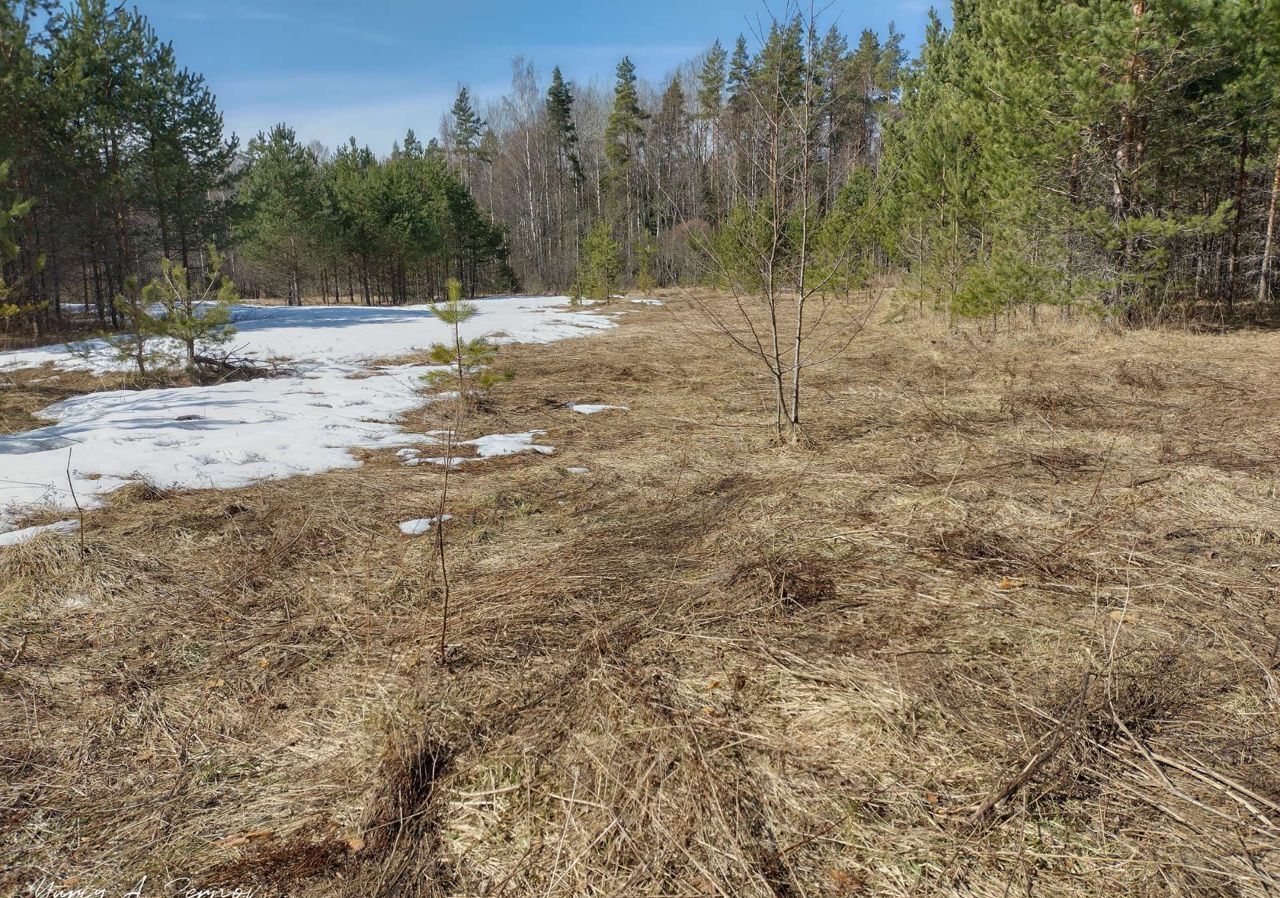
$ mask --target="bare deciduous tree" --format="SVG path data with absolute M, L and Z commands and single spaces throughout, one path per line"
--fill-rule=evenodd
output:
M 744 90 L 753 126 L 734 137 L 753 143 L 736 154 L 750 163 L 746 169 L 736 169 L 735 194 L 742 196 L 718 234 L 700 242 L 713 275 L 731 291 L 733 299 L 728 312 L 715 303 L 693 297 L 700 311 L 724 337 L 767 367 L 773 385 L 776 439 L 794 443 L 803 439 L 804 372 L 844 351 L 862 330 L 875 305 L 874 301 L 840 321 L 830 321 L 834 305 L 833 282 L 860 247 L 846 244 L 822 265 L 815 257 L 825 183 L 832 162 L 819 133 L 839 95 L 823 89 L 818 67 L 818 15 L 811 5 L 806 13 L 793 0 L 780 16 L 772 16 L 754 76 Z

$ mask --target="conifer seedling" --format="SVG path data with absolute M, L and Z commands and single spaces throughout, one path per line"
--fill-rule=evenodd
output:
M 476 304 L 462 300 L 462 284 L 456 279 L 450 279 L 446 284 L 447 301 L 433 305 L 433 312 L 439 320 L 452 327 L 453 338 L 451 343 L 435 343 L 429 348 L 428 357 L 433 364 L 444 366 L 444 370 L 433 371 L 425 376 L 427 383 L 435 389 L 453 389 L 464 404 L 474 404 L 486 389 L 498 379 L 484 369 L 496 354 L 493 345 L 483 337 L 466 340 L 461 337 L 460 326 L 478 313 Z

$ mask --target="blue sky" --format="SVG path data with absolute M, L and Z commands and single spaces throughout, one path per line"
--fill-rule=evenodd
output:
M 188 0 L 135 0 L 136 7 L 152 21 L 162 39 L 172 41 L 181 64 L 202 73 L 219 99 L 228 127 L 245 139 L 281 120 L 291 124 L 304 142 L 315 139 L 334 147 L 352 134 L 381 153 L 410 126 L 421 136 L 436 135 L 441 114 L 450 106 L 460 83 L 482 98 L 498 96 L 510 87 L 511 60 L 519 53 L 532 60 L 543 79 L 558 64 L 567 77 L 582 83 L 609 78 L 622 55 L 631 55 L 643 77 L 657 79 L 706 48 L 716 37 L 727 43 L 756 26 L 766 7 L 755 0 L 346 0 L 227 0 L 217 3 Z M 893 20 L 914 52 L 922 36 L 930 0 L 832 0 L 824 17 L 855 36 L 866 26 L 881 32 Z

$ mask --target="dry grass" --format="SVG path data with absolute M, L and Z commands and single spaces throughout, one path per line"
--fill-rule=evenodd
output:
M 497 460 L 459 469 L 449 533 L 454 587 L 454 661 L 444 670 L 433 659 L 440 598 L 430 539 L 401 537 L 395 522 L 431 513 L 440 472 L 374 452 L 361 469 L 237 490 L 178 494 L 136 489 L 88 516 L 84 560 L 75 539 L 44 538 L 0 554 L 0 767 L 0 893 L 41 880 L 116 887 L 146 875 L 290 896 L 461 895 L 619 896 L 1062 895 L 1272 896 L 1280 893 L 1280 518 L 1275 487 L 1280 436 L 1280 336 L 1101 332 L 1085 324 L 1046 323 L 993 337 L 950 332 L 930 318 L 874 326 L 844 360 L 814 374 L 808 448 L 770 448 L 767 382 L 705 332 L 680 298 L 663 308 L 628 307 L 617 332 L 552 346 L 503 348 L 498 364 L 517 373 L 467 426 L 476 433 L 544 428 L 558 455 Z M 628 414 L 572 415 L 571 400 L 630 405 Z M 425 409 L 413 426 L 436 427 L 441 409 Z
M 241 360 L 234 360 L 226 364 L 206 366 L 193 376 L 179 368 L 174 367 L 151 371 L 144 377 L 130 371 L 99 374 L 75 370 L 62 370 L 48 364 L 40 367 L 0 372 L 0 436 L 48 426 L 50 421 L 39 416 L 39 412 L 53 404 L 72 397 L 95 392 L 188 386 L 195 384 L 211 385 L 229 381 L 278 376 L 288 373 L 287 366 L 274 362 L 263 365 Z
M 36 416 L 39 411 L 55 403 L 74 396 L 92 392 L 126 388 L 130 383 L 125 375 L 96 376 L 83 371 L 63 371 L 50 366 L 0 372 L 0 436 L 46 426 L 51 422 Z

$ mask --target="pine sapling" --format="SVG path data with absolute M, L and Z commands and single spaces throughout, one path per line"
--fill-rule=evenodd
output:
M 429 361 L 443 369 L 426 374 L 426 380 L 433 388 L 453 390 L 464 404 L 475 406 L 485 392 L 498 378 L 484 369 L 496 355 L 493 345 L 482 336 L 465 341 L 460 335 L 460 326 L 479 312 L 475 304 L 461 300 L 461 283 L 456 279 L 450 279 L 446 284 L 447 301 L 433 305 L 433 312 L 438 319 L 452 327 L 452 342 L 432 344 L 428 352 Z
M 222 275 L 223 258 L 213 247 L 209 247 L 206 275 L 193 283 L 184 267 L 164 258 L 161 263 L 161 275 L 143 289 L 141 299 L 143 306 L 156 311 L 159 332 L 181 345 L 185 369 L 194 376 L 201 351 L 227 342 L 236 333 L 231 321 L 231 305 L 239 298 L 230 279 Z
M 493 358 L 494 351 L 491 345 L 482 338 L 463 340 L 460 326 L 479 312 L 475 304 L 463 301 L 461 281 L 450 278 L 446 284 L 447 301 L 433 306 L 437 318 L 452 327 L 452 343 L 434 343 L 429 352 L 430 359 L 444 368 L 430 373 L 424 378 L 435 388 L 453 386 L 455 394 L 453 420 L 447 433 L 440 498 L 436 518 L 436 544 L 441 573 L 443 597 L 438 661 L 443 665 L 447 663 L 447 641 L 450 595 L 446 545 L 443 526 L 447 506 L 450 471 L 454 463 L 453 450 L 456 436 L 461 426 L 463 413 L 490 382 L 490 376 L 480 368 Z
M 164 364 L 164 354 L 156 347 L 155 340 L 162 333 L 159 320 L 152 312 L 153 303 L 143 296 L 136 278 L 131 277 L 126 280 L 124 291 L 113 299 L 113 304 L 120 318 L 122 330 L 118 333 L 107 335 L 104 339 L 114 351 L 117 362 L 135 365 L 139 376 L 145 378 L 151 369 Z
M 599 301 L 607 301 L 619 287 L 622 274 L 622 248 L 614 238 L 607 222 L 599 221 L 588 231 L 581 244 L 576 290 L 587 297 Z

